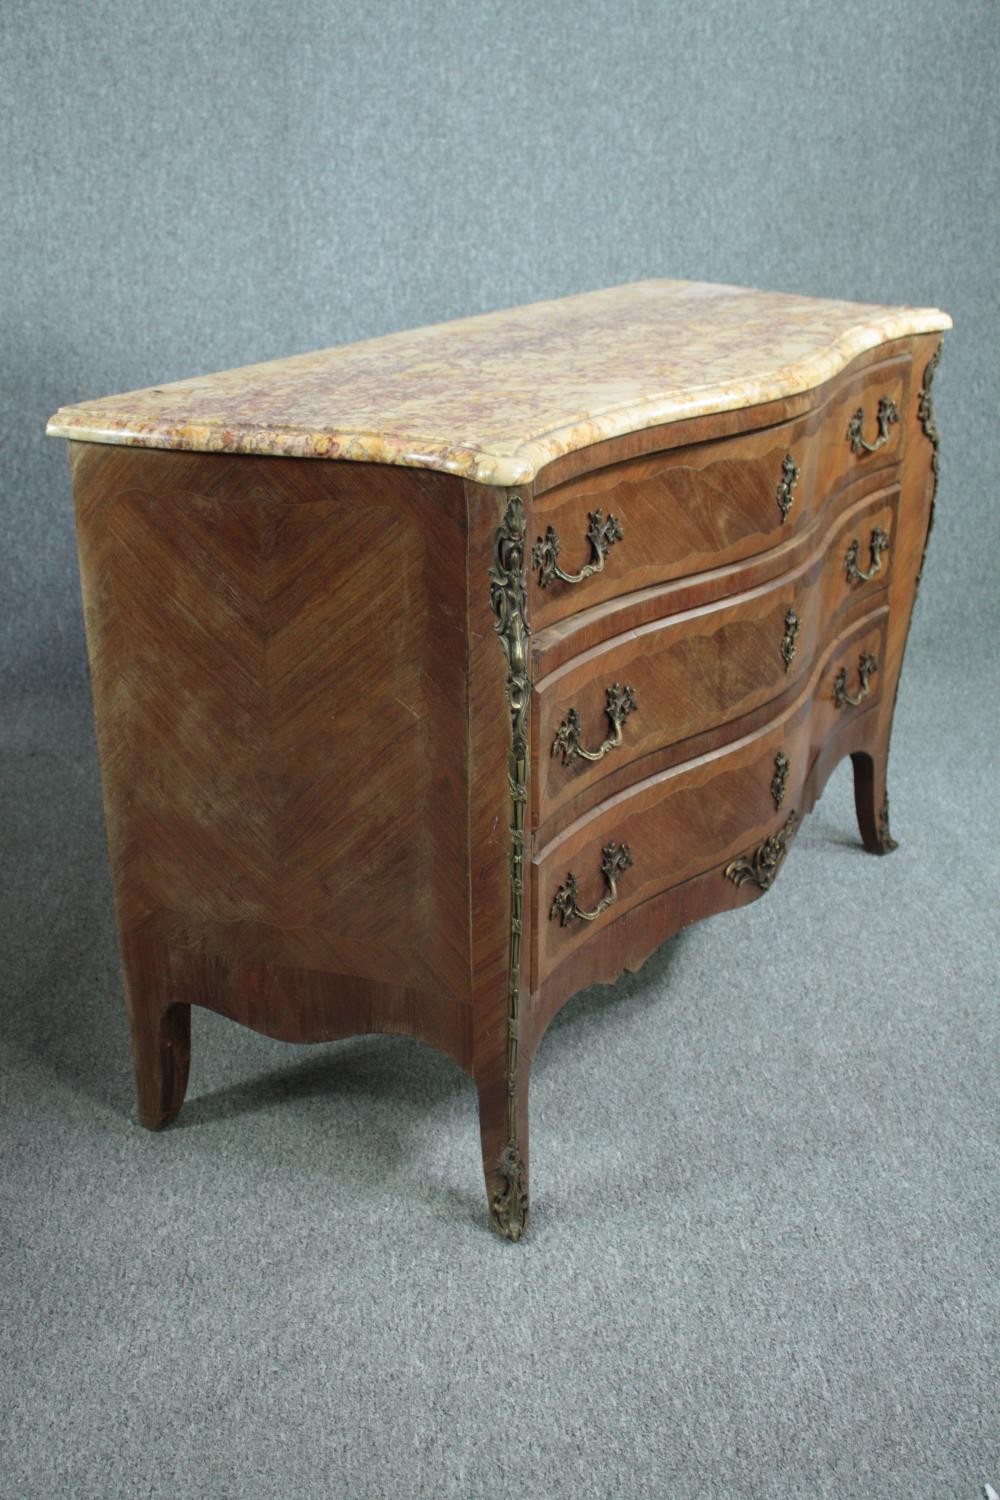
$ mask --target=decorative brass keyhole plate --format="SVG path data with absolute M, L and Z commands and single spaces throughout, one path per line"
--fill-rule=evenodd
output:
M 797 649 L 797 639 L 800 628 L 800 620 L 794 608 L 790 607 L 786 614 L 784 622 L 784 631 L 780 644 L 780 653 L 787 673 L 790 669 Z
M 795 487 L 801 474 L 793 459 L 791 452 L 788 452 L 783 460 L 781 478 L 777 487 L 776 497 L 780 512 L 782 525 L 787 519 L 793 503 Z
M 788 759 L 782 750 L 778 750 L 775 757 L 774 766 L 774 772 L 770 789 L 776 810 L 780 808 L 785 794 L 790 764 Z

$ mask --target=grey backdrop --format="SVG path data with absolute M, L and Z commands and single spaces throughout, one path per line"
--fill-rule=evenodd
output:
M 456 0 L 60 4 L 11 0 L 2 10 L 0 281 L 2 320 L 4 1054 L 0 1312 L 0 1495 L 12 1497 L 396 1495 L 970 1497 L 1000 1480 L 996 1391 L 996 675 L 997 183 L 1000 14 L 994 0 L 932 0 L 511 4 Z M 383 1038 L 299 1053 L 200 1015 L 185 1124 L 155 1139 L 135 1130 L 88 699 L 65 452 L 41 432 L 57 405 L 473 312 L 652 275 L 691 277 L 881 302 L 939 304 L 955 317 L 935 389 L 943 446 L 938 515 L 900 694 L 892 784 L 900 852 L 884 862 L 858 856 L 847 772 L 838 772 L 773 893 L 750 909 L 683 934 L 637 976 L 568 1006 L 546 1042 L 534 1077 L 535 1229 L 517 1250 L 484 1233 L 472 1088 L 435 1054 Z
M 673 275 L 864 300 L 942 305 L 956 320 L 937 384 L 947 484 L 920 625 L 954 629 L 996 602 L 992 568 L 999 536 L 990 459 L 998 403 L 997 316 L 998 7 L 994 0 L 803 3 L 482 3 L 478 0 L 335 3 L 73 4 L 17 0 L 3 9 L 5 178 L 0 229 L 4 339 L 3 479 L 6 664 L 38 681 L 82 670 L 80 616 L 63 445 L 42 438 L 44 419 L 61 404 L 484 310 L 653 275 Z

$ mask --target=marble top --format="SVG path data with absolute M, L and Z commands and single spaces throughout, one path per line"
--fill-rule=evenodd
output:
M 664 423 L 740 408 L 796 394 L 823 383 L 868 349 L 899 337 L 951 328 L 950 317 L 937 309 L 877 306 L 686 281 L 655 279 L 496 312 L 65 407 L 48 422 L 48 434 L 82 441 L 197 451 L 262 454 L 388 463 L 442 470 L 495 486 L 525 484 L 551 460 L 599 441 Z

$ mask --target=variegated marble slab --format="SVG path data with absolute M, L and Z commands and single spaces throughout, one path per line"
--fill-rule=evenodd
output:
M 895 338 L 951 328 L 951 318 L 937 309 L 868 305 L 661 278 L 511 309 L 62 408 L 48 423 L 48 434 L 83 441 L 176 449 L 355 460 L 431 468 L 494 485 L 523 485 L 551 460 L 599 441 L 664 423 L 740 408 L 800 393 L 828 380 L 864 351 Z

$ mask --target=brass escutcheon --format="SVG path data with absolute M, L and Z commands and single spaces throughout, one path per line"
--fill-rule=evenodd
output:
M 774 759 L 774 773 L 770 788 L 776 811 L 780 807 L 785 795 L 790 763 L 783 751 L 779 749 Z
M 784 631 L 780 644 L 780 653 L 787 673 L 790 669 L 797 649 L 797 638 L 800 627 L 800 621 L 794 608 L 790 607 L 786 614 L 784 622 Z
M 776 496 L 781 516 L 782 525 L 786 521 L 793 503 L 795 487 L 800 476 L 800 472 L 793 459 L 791 452 L 788 452 L 783 460 L 781 478 L 777 486 Z

